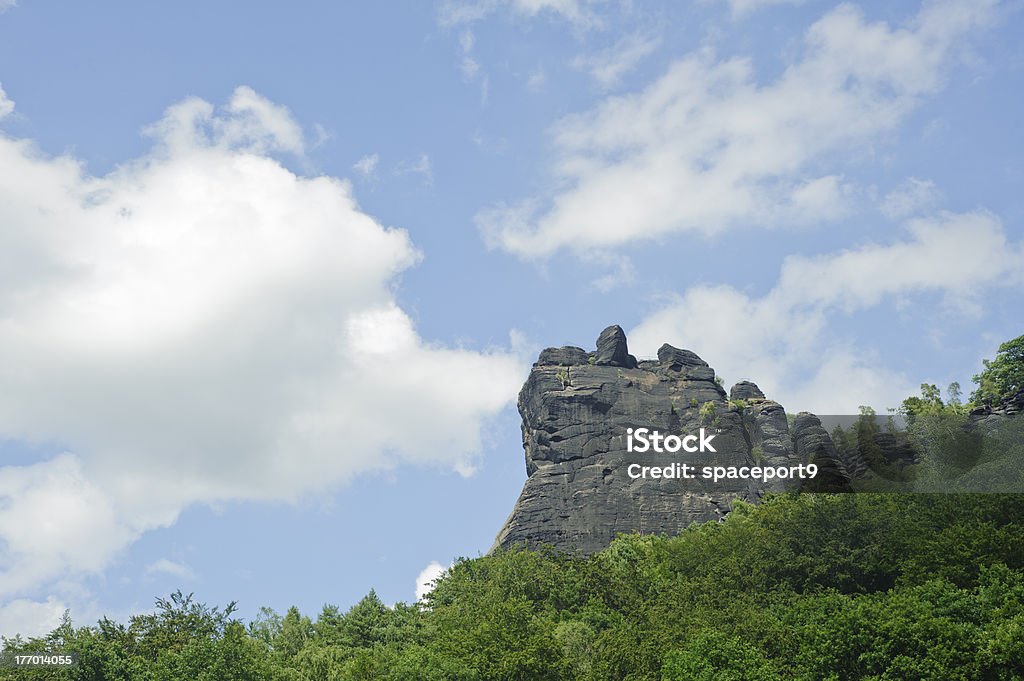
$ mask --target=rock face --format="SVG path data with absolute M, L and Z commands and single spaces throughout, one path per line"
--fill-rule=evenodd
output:
M 743 410 L 745 428 L 751 448 L 751 457 L 755 462 L 773 466 L 790 465 L 796 457 L 785 410 L 779 403 L 765 399 L 762 392 L 754 383 L 744 381 L 735 385 L 730 391 L 733 400 L 742 399 L 748 404 Z M 775 480 L 765 485 L 765 491 L 784 491 L 786 486 L 781 480 Z M 734 395 L 749 395 L 744 398 L 738 398 Z
M 630 464 L 659 467 L 685 463 L 697 466 L 795 465 L 813 460 L 835 472 L 835 484 L 841 483 L 845 472 L 828 435 L 812 415 L 800 422 L 799 430 L 792 437 L 784 408 L 767 398 L 755 384 L 743 381 L 732 388 L 732 402 L 717 382 L 714 370 L 695 353 L 663 344 L 656 359 L 638 362 L 628 351 L 626 336 L 619 326 L 608 327 L 600 335 L 594 353 L 574 347 L 544 349 L 522 389 L 518 399 L 528 478 L 512 513 L 496 539 L 495 547 L 550 545 L 560 550 L 587 554 L 604 548 L 621 532 L 676 534 L 692 523 L 722 519 L 736 499 L 757 501 L 764 492 L 785 489 L 784 483 L 764 484 L 741 479 L 721 480 L 632 478 L 626 473 Z M 713 436 L 714 452 L 639 453 L 627 451 L 627 439 L 641 427 L 667 434 L 698 433 L 702 427 Z
M 994 407 L 983 406 L 976 408 L 970 412 L 970 420 L 974 428 L 989 429 L 994 427 L 1005 419 L 1017 416 L 1024 413 L 1024 388 L 1012 396 L 1003 399 L 999 404 Z
M 815 463 L 819 468 L 819 473 L 811 485 L 806 486 L 808 490 L 835 492 L 849 490 L 850 475 L 829 434 L 816 415 L 801 411 L 794 419 L 792 434 L 795 455 L 804 463 Z

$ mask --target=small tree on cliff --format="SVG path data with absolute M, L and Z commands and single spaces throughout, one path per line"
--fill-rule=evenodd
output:
M 976 405 L 994 406 L 1005 398 L 1014 396 L 1024 388 L 1024 335 L 1000 344 L 995 360 L 983 360 L 984 370 L 973 377 L 973 381 L 978 384 L 978 388 L 971 394 L 971 402 Z

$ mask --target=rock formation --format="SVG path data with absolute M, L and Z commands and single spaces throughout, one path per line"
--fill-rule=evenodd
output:
M 784 407 L 766 398 L 755 384 L 745 381 L 735 385 L 728 396 L 716 380 L 715 371 L 695 353 L 666 344 L 659 349 L 657 360 L 638 361 L 628 351 L 626 336 L 619 326 L 608 327 L 599 335 L 596 352 L 575 347 L 550 348 L 542 351 L 520 393 L 519 404 L 528 478 L 512 513 L 496 539 L 495 547 L 551 545 L 557 549 L 587 554 L 604 548 L 621 532 L 676 534 L 692 523 L 721 519 L 737 499 L 757 501 L 764 492 L 788 489 L 794 483 L 779 481 L 721 480 L 632 478 L 626 473 L 630 464 L 659 467 L 685 463 L 697 466 L 783 466 L 814 462 L 826 471 L 829 488 L 842 488 L 847 473 L 828 435 L 813 414 L 798 415 L 792 436 Z M 714 435 L 714 452 L 639 453 L 626 451 L 629 434 L 640 427 L 672 434 L 697 433 L 702 428 Z
M 818 463 L 820 470 L 813 482 L 804 488 L 810 491 L 848 491 L 850 478 L 845 461 L 839 455 L 831 438 L 818 417 L 807 412 L 801 412 L 795 417 L 792 429 L 792 438 L 794 451 L 797 457 L 803 461 Z
M 1024 388 L 1015 394 L 1002 399 L 995 407 L 981 406 L 972 410 L 969 415 L 972 425 L 977 428 L 988 429 L 1000 423 L 1004 420 L 1024 413 Z

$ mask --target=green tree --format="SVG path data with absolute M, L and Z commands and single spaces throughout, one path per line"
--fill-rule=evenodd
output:
M 686 648 L 668 655 L 662 669 L 662 680 L 667 681 L 773 681 L 779 678 L 779 669 L 768 660 L 760 649 L 736 637 L 714 630 L 703 630 L 694 637 Z
M 313 633 L 313 626 L 309 618 L 302 615 L 296 607 L 291 606 L 282 621 L 280 632 L 273 640 L 272 644 L 275 651 L 280 655 L 286 658 L 295 657 L 311 638 Z
M 903 400 L 898 412 L 907 417 L 909 422 L 913 422 L 919 415 L 937 413 L 942 411 L 946 406 L 941 398 L 941 392 L 935 384 L 922 383 L 920 387 L 921 395 L 909 397 Z M 955 383 L 950 386 L 950 392 L 955 385 L 958 396 L 959 385 Z
M 972 379 L 979 386 L 971 395 L 971 402 L 976 405 L 994 406 L 1005 398 L 1014 396 L 1024 388 L 1024 334 L 1000 344 L 995 360 L 983 360 L 984 369 Z
M 947 388 L 947 403 L 950 407 L 957 408 L 963 407 L 961 398 L 962 394 L 960 383 L 954 380 Z

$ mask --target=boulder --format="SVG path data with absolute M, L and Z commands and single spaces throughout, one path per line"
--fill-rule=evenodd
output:
M 603 330 L 597 340 L 597 349 L 594 363 L 599 366 L 611 366 L 633 368 L 637 366 L 637 359 L 629 354 L 626 336 L 622 328 L 616 324 Z
M 589 363 L 590 354 L 585 351 L 581 348 L 573 346 L 566 346 L 557 348 L 548 348 L 541 351 L 535 366 L 541 365 L 566 366 L 584 365 Z
M 765 399 L 765 395 L 755 383 L 748 381 L 740 381 L 731 388 L 729 395 L 731 400 L 740 400 Z

